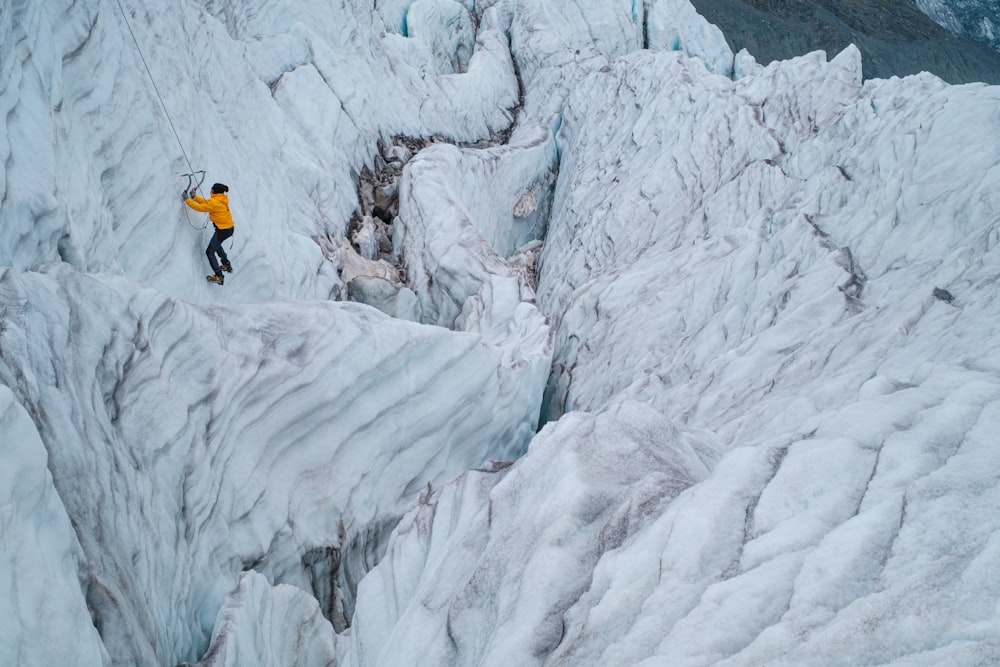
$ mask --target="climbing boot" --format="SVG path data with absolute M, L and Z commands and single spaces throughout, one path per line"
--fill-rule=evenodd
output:
M 216 283 L 220 285 L 220 286 L 224 284 L 224 279 L 222 275 L 211 275 L 207 276 L 207 281 L 211 283 Z
M 222 262 L 220 267 L 222 271 L 226 272 L 227 273 L 232 273 L 232 267 L 229 261 L 227 260 L 226 260 Z

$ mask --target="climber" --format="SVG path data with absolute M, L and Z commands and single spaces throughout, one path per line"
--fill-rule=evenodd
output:
M 221 285 L 225 284 L 222 272 L 232 273 L 232 267 L 224 250 L 222 243 L 234 234 L 234 225 L 231 213 L 229 209 L 228 186 L 220 183 L 214 183 L 211 189 L 211 198 L 207 199 L 198 196 L 195 188 L 183 193 L 184 202 L 194 210 L 208 213 L 211 221 L 215 227 L 215 231 L 207 248 L 206 253 L 214 274 L 207 276 L 207 281 Z M 216 254 L 221 262 L 221 266 L 216 258 Z

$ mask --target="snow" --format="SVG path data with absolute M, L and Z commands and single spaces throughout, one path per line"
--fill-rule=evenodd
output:
M 760 66 L 749 53 L 732 54 L 720 32 L 683 0 L 650 3 L 499 0 L 482 4 L 436 1 L 325 4 L 212 2 L 149 9 L 134 2 L 87 4 L 65 0 L 0 6 L 0 106 L 6 122 L 0 137 L 0 529 L 0 664 L 397 665 L 612 665 L 989 664 L 1000 660 L 998 622 L 1000 358 L 995 351 L 1000 204 L 1000 87 L 950 86 L 929 74 L 863 82 L 857 48 Z M 191 168 L 229 185 L 237 232 L 229 252 L 236 269 L 222 288 L 205 283 L 207 224 L 177 197 Z M 374 219 L 348 228 L 358 203 L 358 176 L 389 154 L 401 165 L 391 261 L 381 257 Z

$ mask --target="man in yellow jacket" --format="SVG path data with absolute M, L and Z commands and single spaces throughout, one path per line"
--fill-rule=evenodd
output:
M 215 231 L 207 248 L 206 253 L 214 274 L 207 276 L 207 281 L 224 285 L 223 271 L 232 273 L 232 267 L 224 250 L 222 243 L 234 234 L 234 225 L 231 213 L 229 209 L 228 186 L 220 183 L 214 183 L 211 189 L 211 197 L 206 199 L 197 195 L 195 190 L 184 194 L 184 198 L 187 205 L 196 211 L 208 213 L 211 221 L 215 227 Z M 216 254 L 221 263 L 216 260 Z

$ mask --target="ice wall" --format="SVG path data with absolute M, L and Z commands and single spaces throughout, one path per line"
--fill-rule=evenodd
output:
M 84 271 L 111 271 L 188 300 L 242 302 L 274 298 L 327 298 L 341 294 L 342 284 L 312 238 L 326 236 L 343 237 L 351 211 L 357 205 L 355 175 L 376 154 L 376 140 L 400 134 L 474 141 L 508 126 L 517 100 L 516 83 L 502 28 L 484 21 L 465 74 L 428 72 L 423 64 L 430 46 L 389 33 L 367 6 L 349 3 L 321 8 L 290 3 L 184 3 L 165 12 L 127 1 L 18 3 L 0 9 L 5 88 L 0 96 L 8 130 L 0 147 L 0 198 L 8 231 L 0 243 L 0 260 L 7 266 L 28 270 L 52 261 L 64 261 Z M 182 172 L 208 170 L 202 194 L 216 181 L 228 183 L 236 230 L 231 251 L 236 272 L 222 294 L 205 283 L 208 220 L 181 204 Z
M 45 447 L 54 484 L 45 507 L 61 499 L 69 521 L 44 541 L 64 566 L 50 568 L 58 590 L 78 589 L 65 611 L 48 613 L 53 597 L 11 596 L 15 624 L 1 654 L 41 665 L 69 644 L 30 645 L 27 633 L 47 617 L 52 635 L 74 634 L 83 663 L 168 664 L 198 659 L 207 648 L 242 663 L 242 639 L 309 618 L 295 607 L 315 594 L 332 624 L 341 630 L 351 615 L 356 581 L 379 558 L 385 534 L 426 482 L 442 482 L 491 458 L 511 459 L 523 452 L 534 429 L 548 365 L 548 335 L 543 318 L 521 302 L 518 282 L 493 317 L 493 300 L 467 315 L 487 336 L 396 322 L 363 307 L 339 307 L 346 288 L 322 242 L 344 237 L 357 200 L 356 175 L 374 160 L 378 143 L 402 135 L 474 142 L 510 126 L 518 91 L 503 25 L 480 13 L 473 33 L 470 9 L 454 3 L 423 13 L 429 27 L 440 17 L 464 28 L 452 42 L 433 30 L 418 40 L 393 32 L 366 6 L 348 3 L 325 7 L 224 2 L 150 8 L 128 2 L 9 3 L 0 8 L 0 59 L 6 83 L 0 94 L 6 121 L 0 144 L 3 290 L 0 378 L 11 391 L 10 405 L 27 408 Z M 237 231 L 229 251 L 236 269 L 222 290 L 205 284 L 207 220 L 183 207 L 178 194 L 190 169 L 207 169 L 208 180 L 228 183 Z M 11 538 L 4 545 L 14 562 L 6 582 L 14 582 L 39 546 Z M 9 499 L 16 522 L 32 522 L 36 500 L 17 486 Z M 45 487 L 36 452 L 30 466 L 13 470 Z M 516 314 L 517 336 L 499 335 Z M 286 582 L 304 592 L 290 596 Z
M 159 665 L 197 657 L 205 648 L 216 612 L 240 571 L 253 569 L 311 592 L 311 555 L 324 548 L 342 562 L 328 604 L 342 615 L 351 612 L 354 584 L 344 572 L 361 572 L 371 529 L 396 517 L 427 482 L 448 479 L 488 458 L 509 459 L 518 453 L 533 430 L 540 387 L 524 381 L 518 366 L 503 363 L 504 351 L 474 336 L 392 320 L 365 307 L 328 303 L 274 303 L 234 308 L 194 306 L 118 278 L 83 276 L 64 264 L 38 275 L 6 271 L 1 281 L 5 306 L 0 344 L 5 351 L 0 376 L 37 421 L 59 492 L 79 537 L 84 554 L 87 603 L 114 658 Z M 18 494 L 15 506 L 29 501 Z

